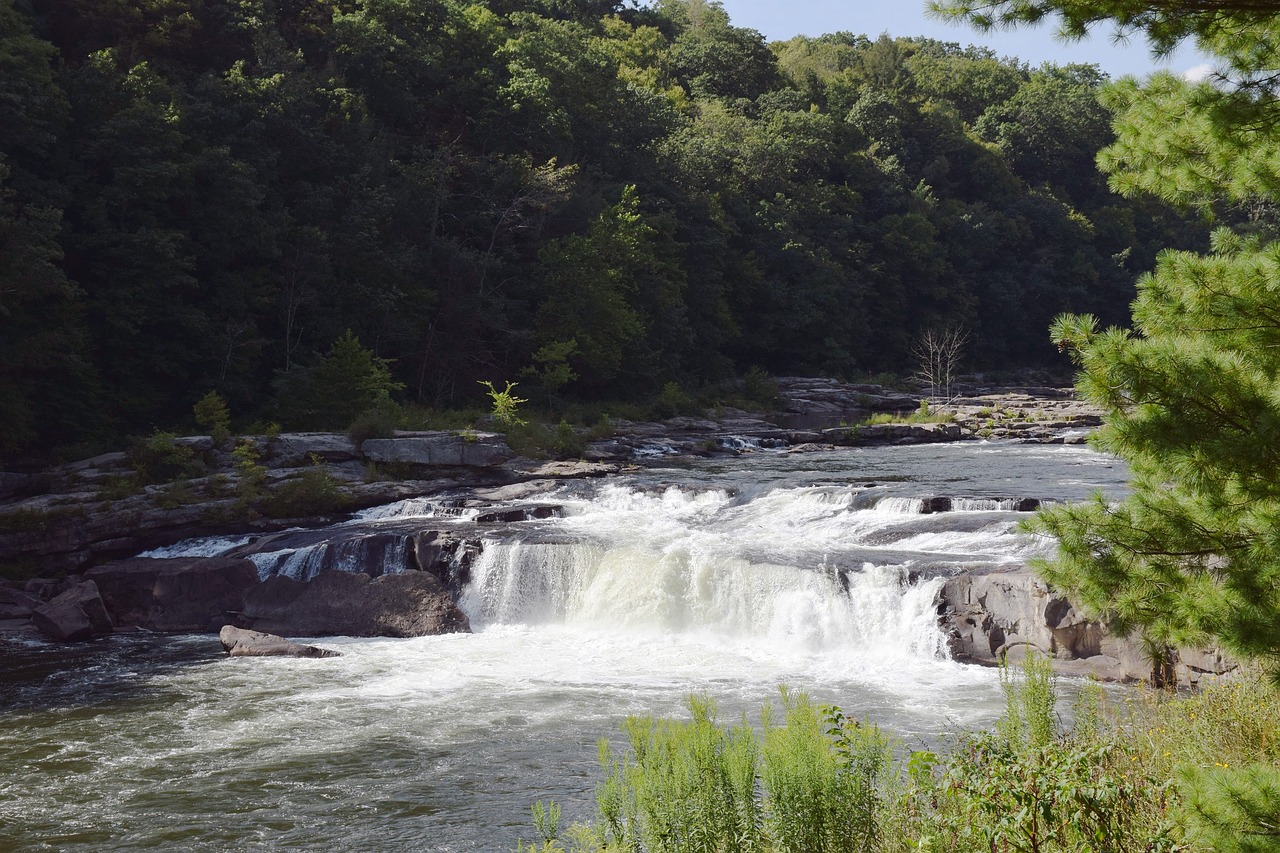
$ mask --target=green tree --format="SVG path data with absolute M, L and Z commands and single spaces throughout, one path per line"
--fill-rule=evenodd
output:
M 1114 506 L 1103 500 L 1044 511 L 1036 527 L 1060 538 L 1060 557 L 1042 567 L 1045 577 L 1127 629 L 1142 630 L 1155 644 L 1216 641 L 1236 653 L 1280 662 L 1280 440 L 1280 243 L 1265 235 L 1245 236 L 1225 228 L 1216 232 L 1210 254 L 1165 251 L 1154 272 L 1140 279 L 1133 309 L 1135 331 L 1099 330 L 1093 317 L 1061 316 L 1053 325 L 1052 336 L 1080 365 L 1078 388 L 1108 415 L 1096 445 L 1127 460 L 1132 470 L 1133 495 Z M 1280 201 L 1253 158 L 1232 159 L 1232 141 L 1247 134 L 1262 161 L 1280 151 L 1280 126 L 1241 126 L 1243 112 L 1226 108 L 1248 102 L 1247 116 L 1280 115 L 1280 100 L 1263 88 L 1222 88 L 1178 84 L 1165 74 L 1142 85 L 1129 80 L 1110 93 L 1122 108 L 1116 122 L 1118 141 L 1099 158 L 1110 169 L 1113 186 L 1126 194 L 1153 193 L 1186 204 L 1252 197 Z M 1058 11 L 1068 34 L 1109 17 L 1123 27 L 1144 29 L 1162 49 L 1188 35 L 1243 75 L 1267 65 L 1256 54 L 1280 28 L 1280 10 L 1263 15 L 1255 4 L 1034 3 L 1019 0 L 993 4 L 949 3 L 944 10 L 985 24 L 1029 20 Z
M 392 378 L 389 360 L 379 358 L 363 346 L 352 331 L 348 330 L 332 344 L 328 354 L 309 367 L 288 372 L 281 377 L 279 384 L 279 405 L 282 421 L 290 428 L 317 429 L 345 428 L 359 416 L 387 399 L 391 393 L 402 389 L 403 385 Z

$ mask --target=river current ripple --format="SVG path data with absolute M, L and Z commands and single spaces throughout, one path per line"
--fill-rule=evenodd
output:
M 1012 529 L 1022 517 L 996 498 L 1081 499 L 1094 490 L 1120 494 L 1125 474 L 1121 464 L 1081 447 L 969 443 L 797 454 L 755 454 L 565 488 L 531 500 L 558 502 L 566 513 L 486 543 L 462 602 L 477 633 L 405 640 L 325 638 L 344 657 L 320 660 L 224 658 L 214 637 L 121 636 L 72 648 L 8 641 L 0 645 L 0 851 L 172 850 L 506 851 L 533 834 L 528 808 L 539 798 L 561 802 L 566 822 L 592 816 L 598 739 L 620 740 L 619 723 L 630 714 L 682 715 L 690 692 L 711 695 L 726 722 L 756 715 L 784 684 L 892 730 L 909 746 L 936 743 L 961 727 L 989 724 L 1002 704 L 994 672 L 949 661 L 933 618 L 933 596 L 944 574 L 966 567 L 1020 562 L 1048 546 Z M 404 524 L 433 513 L 429 500 L 369 512 L 356 525 Z M 918 499 L 929 495 L 963 496 L 962 510 L 929 517 L 918 514 Z

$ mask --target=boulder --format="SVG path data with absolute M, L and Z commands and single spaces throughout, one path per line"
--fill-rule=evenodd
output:
M 355 444 L 347 435 L 334 433 L 283 433 L 266 444 L 265 459 L 272 465 L 278 467 L 297 467 L 311 464 L 313 456 L 325 462 L 345 462 L 357 459 L 360 454 Z
M 323 571 L 307 583 L 280 576 L 270 578 L 246 594 L 244 608 L 237 622 L 242 627 L 279 634 L 301 636 L 322 636 L 329 635 L 409 637 L 471 631 L 467 617 L 455 604 L 441 580 L 426 572 L 412 571 L 372 578 L 362 573 Z
M 380 464 L 392 463 L 422 466 L 466 467 L 496 467 L 516 457 L 501 435 L 490 433 L 468 433 L 464 435 L 438 432 L 403 436 L 387 439 L 367 439 L 361 446 L 361 452 L 368 461 Z
M 246 592 L 259 583 L 257 569 L 250 560 L 219 557 L 184 557 L 164 559 L 135 558 L 102 565 L 89 570 L 85 576 L 97 584 L 103 599 L 118 625 L 139 627 L 160 632 L 194 632 L 213 631 L 228 621 L 228 614 L 241 611 Z
M 0 620 L 17 619 L 29 619 L 35 610 L 43 604 L 41 600 L 20 590 L 10 587 L 0 587 Z
M 84 581 L 73 586 L 34 610 L 31 621 L 41 633 L 51 639 L 63 642 L 83 641 L 113 632 L 113 624 L 94 581 Z
M 227 624 L 220 630 L 219 639 L 228 656 L 278 656 L 316 658 L 340 657 L 341 653 L 335 651 L 293 642 L 277 635 L 243 629 Z
M 1117 636 L 1103 624 L 1091 619 L 1023 566 L 965 573 L 948 579 L 940 592 L 940 609 L 953 658 L 962 662 L 993 666 L 1004 656 L 1016 661 L 1029 652 L 1054 659 L 1056 668 L 1071 674 L 1088 675 L 1111 681 L 1150 681 L 1156 684 L 1194 685 L 1237 668 L 1235 663 L 1214 650 L 1170 650 L 1163 660 L 1154 661 L 1139 639 Z

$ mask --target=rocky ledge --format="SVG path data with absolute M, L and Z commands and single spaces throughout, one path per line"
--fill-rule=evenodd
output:
M 1155 657 L 1139 639 L 1118 636 L 1084 614 L 1027 569 L 1020 567 L 962 574 L 946 580 L 939 597 L 939 612 L 954 659 L 994 667 L 1004 656 L 1016 661 L 1031 651 L 1053 660 L 1057 671 L 1112 681 L 1142 681 L 1165 686 L 1194 686 L 1237 669 L 1237 664 L 1215 649 L 1167 649 Z
M 174 559 L 135 558 L 95 567 L 83 576 L 58 581 L 28 581 L 22 588 L 0 584 L 0 633 L 33 633 L 61 642 L 83 641 L 121 631 L 148 631 L 168 633 L 213 633 L 226 626 L 297 636 L 377 636 L 408 637 L 470 631 L 468 619 L 456 604 L 445 581 L 426 570 L 374 577 L 359 572 L 321 571 L 309 583 L 276 576 L 260 582 L 257 569 L 250 560 L 222 557 L 190 557 Z

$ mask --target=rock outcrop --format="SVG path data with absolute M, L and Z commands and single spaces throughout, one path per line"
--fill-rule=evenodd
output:
M 277 635 L 243 629 L 230 625 L 225 625 L 219 633 L 220 642 L 228 655 L 234 657 L 247 656 L 251 657 L 278 656 L 310 658 L 320 658 L 341 657 L 340 653 L 332 650 L 296 643 Z
M 159 632 L 194 632 L 213 631 L 228 621 L 230 615 L 241 611 L 246 593 L 259 582 L 256 566 L 246 559 L 188 557 L 167 559 L 136 558 L 109 563 L 90 569 L 85 576 L 96 584 L 117 626 L 134 626 Z
M 327 635 L 409 637 L 470 631 L 469 621 L 452 599 L 446 586 L 431 573 L 415 571 L 372 578 L 365 574 L 324 570 L 308 583 L 278 576 L 261 583 L 246 595 L 243 612 L 236 621 L 239 627 L 293 636 L 323 636 Z
M 491 468 L 515 458 L 515 454 L 506 443 L 502 435 L 490 433 L 470 433 L 462 435 L 434 432 L 430 433 L 403 433 L 388 439 L 367 439 L 361 446 L 361 452 L 366 459 L 377 464 L 391 463 L 418 466 L 467 467 Z
M 76 584 L 35 609 L 31 618 L 34 625 L 45 637 L 61 642 L 72 642 L 85 640 L 112 633 L 114 626 L 94 581 L 85 581 Z
M 961 574 L 947 580 L 940 594 L 940 611 L 953 657 L 961 661 L 995 666 L 1005 654 L 1014 661 L 1030 651 L 1052 658 L 1060 671 L 1118 681 L 1146 680 L 1158 684 L 1192 685 L 1235 669 L 1237 665 L 1215 650 L 1171 650 L 1155 661 L 1138 640 L 1117 636 L 1101 624 L 1090 619 L 1024 567 Z

